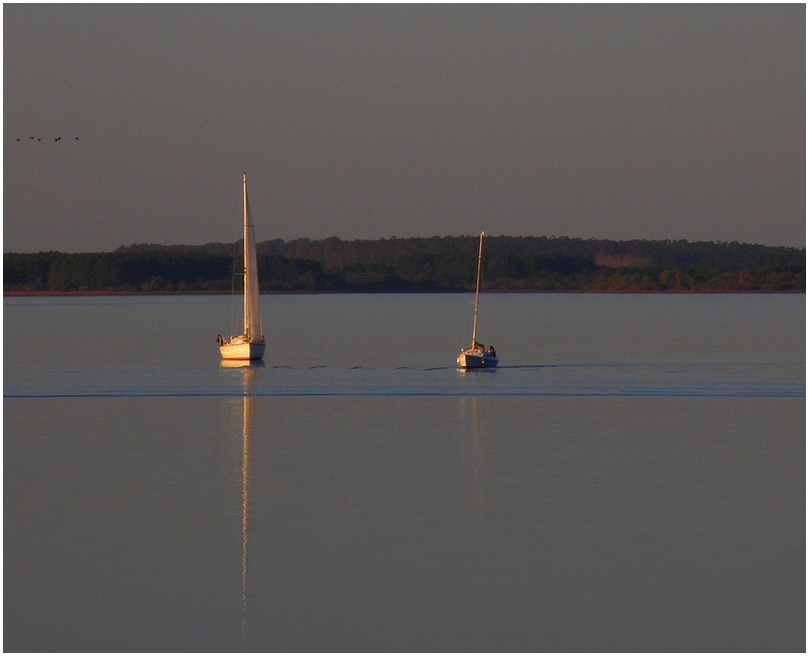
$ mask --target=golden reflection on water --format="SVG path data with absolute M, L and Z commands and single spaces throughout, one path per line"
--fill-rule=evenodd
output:
M 225 368 L 245 368 L 251 370 L 259 369 L 265 366 L 263 361 L 259 360 L 220 360 L 220 367 Z
M 245 369 L 242 373 L 243 398 L 241 404 L 242 418 L 242 545 L 242 640 L 246 645 L 247 633 L 248 566 L 249 528 L 250 455 L 250 444 L 253 434 L 253 410 L 254 400 L 250 395 L 250 390 L 255 380 L 259 369 L 263 366 L 263 362 L 231 360 L 233 361 L 222 360 L 220 366 L 228 368 L 238 368 Z
M 242 638 L 246 641 L 247 627 L 247 560 L 249 536 L 248 523 L 249 499 L 249 476 L 250 452 L 249 448 L 251 435 L 251 398 L 246 392 L 243 398 L 243 454 L 242 477 L 243 484 L 242 499 L 243 512 L 242 525 L 243 546 L 242 553 Z

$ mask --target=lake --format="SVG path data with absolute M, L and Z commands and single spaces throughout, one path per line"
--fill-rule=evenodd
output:
M 477 338 L 497 348 L 501 367 L 493 371 L 458 372 L 454 358 L 471 340 L 473 294 L 403 295 L 264 295 L 260 300 L 268 346 L 263 367 L 222 368 L 215 335 L 228 334 L 241 309 L 224 296 L 4 297 L 4 651 L 805 651 L 805 295 L 489 294 L 482 296 Z

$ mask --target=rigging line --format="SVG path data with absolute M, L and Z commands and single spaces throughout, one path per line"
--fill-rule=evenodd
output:
M 236 280 L 238 275 L 237 270 L 238 257 L 240 248 L 241 239 L 237 238 L 234 242 L 233 251 L 233 266 L 232 279 L 231 302 L 231 317 L 230 326 L 231 338 L 236 335 L 235 312 L 235 294 Z

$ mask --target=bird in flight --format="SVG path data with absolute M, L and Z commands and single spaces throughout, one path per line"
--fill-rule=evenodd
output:
M 32 140 L 36 139 L 36 141 L 40 141 L 43 139 L 39 137 L 29 136 L 29 139 Z M 62 140 L 61 136 L 56 136 L 58 137 L 54 138 L 54 142 L 57 142 Z M 80 140 L 81 139 L 77 136 L 73 138 L 76 140 Z M 23 138 L 16 138 L 17 143 L 18 142 Z

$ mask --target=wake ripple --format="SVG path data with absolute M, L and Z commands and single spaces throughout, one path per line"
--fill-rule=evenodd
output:
M 503 366 L 493 370 L 464 371 L 450 366 L 379 368 L 358 365 L 349 367 L 277 365 L 270 367 L 221 368 L 217 366 L 190 368 L 128 368 L 86 371 L 6 372 L 4 376 L 4 399 L 164 397 L 237 397 L 246 395 L 262 397 L 315 396 L 360 397 L 451 396 L 530 397 L 639 397 L 724 398 L 805 398 L 805 362 L 786 363 L 565 363 Z

